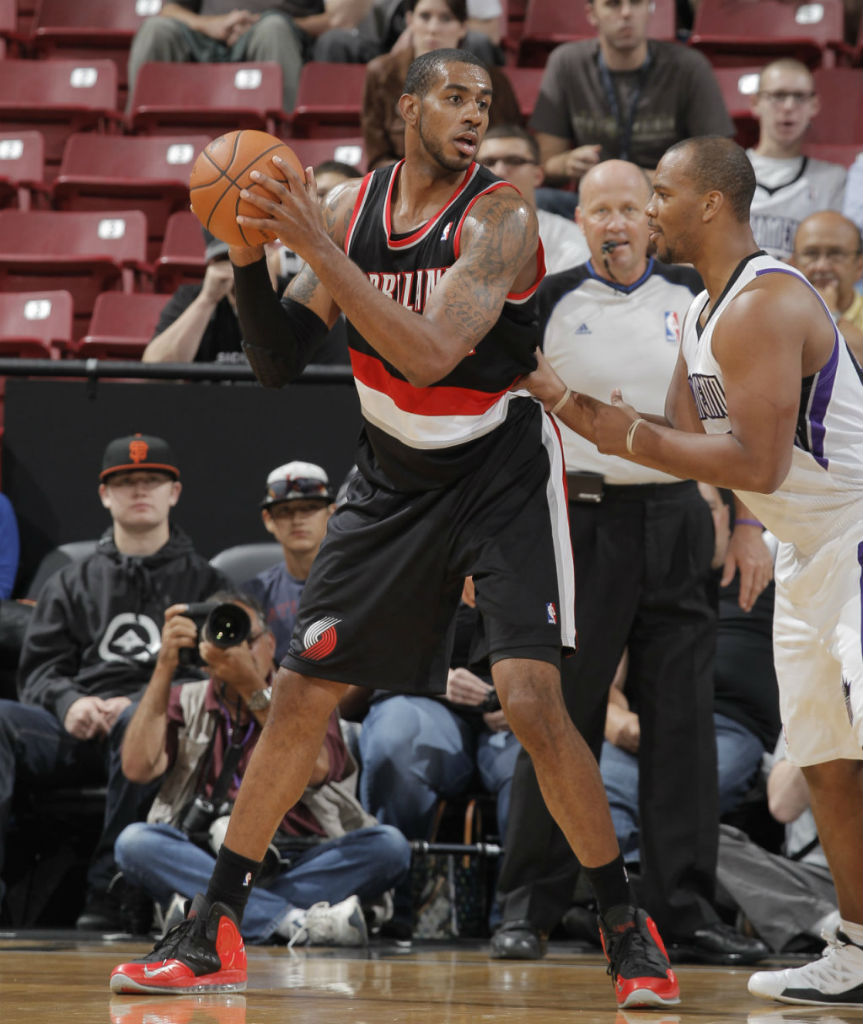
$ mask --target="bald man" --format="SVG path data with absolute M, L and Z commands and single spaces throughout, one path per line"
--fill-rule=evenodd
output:
M 711 565 L 714 548 L 713 518 L 695 483 L 597 452 L 594 446 L 561 423 L 568 483 L 569 519 L 577 579 L 576 622 L 579 649 L 563 664 L 563 685 L 568 711 L 598 758 L 602 744 L 609 688 L 624 650 L 629 651 L 629 692 L 638 709 L 642 737 L 638 749 L 641 784 L 639 850 L 630 851 L 641 864 L 642 899 L 660 926 L 671 956 L 712 963 L 753 963 L 768 952 L 764 945 L 722 924 L 713 907 L 719 819 L 713 712 L 713 662 L 716 628 Z M 586 263 L 547 277 L 539 289 L 544 352 L 569 387 L 602 395 L 621 382 L 644 407 L 661 407 L 676 362 L 683 316 L 702 284 L 695 270 L 664 265 L 648 255 L 648 178 L 636 164 L 610 159 L 589 170 L 582 180 L 576 217 L 592 254 Z M 510 835 L 520 836 L 518 844 L 507 844 L 500 878 L 503 924 L 492 938 L 492 957 L 530 958 L 542 955 L 544 939 L 570 905 L 577 865 L 543 803 L 529 757 L 520 753 L 512 786 Z M 759 529 L 740 525 L 727 572 L 729 579 L 738 560 L 746 567 L 746 601 L 750 603 L 770 578 L 770 563 Z
M 863 648 L 860 643 L 863 602 L 863 382 L 820 296 L 800 272 L 761 252 L 750 228 L 749 209 L 756 182 L 743 150 L 728 140 L 707 137 L 688 140 L 669 149 L 659 163 L 647 212 L 658 255 L 669 262 L 694 264 L 705 282 L 705 291 L 695 299 L 683 323 L 681 349 L 661 414 L 637 411 L 615 391 L 610 404 L 570 392 L 540 354 L 538 370 L 525 382 L 549 410 L 556 407 L 566 425 L 596 442 L 598 450 L 683 477 L 692 476 L 740 494 L 779 541 L 775 569 L 774 656 L 788 760 L 803 769 L 819 836 L 833 876 L 841 919 L 821 958 L 805 966 L 755 974 L 749 980 L 750 993 L 788 1003 L 863 1007 Z
M 795 237 L 792 264 L 803 272 L 822 297 L 858 364 L 863 366 L 863 296 L 854 288 L 863 273 L 863 249 L 860 230 L 855 223 L 836 211 L 829 210 L 812 214 L 801 222 Z

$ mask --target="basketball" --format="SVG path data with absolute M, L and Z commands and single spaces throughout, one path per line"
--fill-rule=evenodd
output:
M 239 225 L 236 220 L 238 214 L 253 217 L 265 216 L 264 212 L 240 196 L 242 188 L 270 198 L 270 193 L 250 177 L 252 171 L 257 170 L 275 179 L 285 180 L 279 168 L 271 160 L 278 155 L 303 177 L 304 169 L 292 149 L 275 136 L 256 130 L 238 130 L 223 135 L 210 142 L 197 157 L 190 176 L 190 195 L 192 210 L 206 229 L 221 240 L 235 246 L 254 246 L 272 240 L 274 234 Z

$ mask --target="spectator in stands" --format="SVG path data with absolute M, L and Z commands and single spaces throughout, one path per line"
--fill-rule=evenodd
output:
M 562 684 L 567 710 L 596 757 L 601 749 L 610 683 L 626 646 L 640 690 L 642 898 L 666 940 L 685 949 L 687 956 L 715 963 L 753 962 L 767 951 L 721 923 L 712 905 L 718 837 L 717 767 L 713 730 L 713 658 L 716 629 L 711 563 L 714 552 L 714 525 L 696 484 L 601 453 L 577 433 L 561 425 L 569 501 L 568 511 L 576 578 L 583 598 L 575 601 L 578 650 L 562 662 Z M 639 395 L 641 407 L 661 406 L 677 359 L 680 323 L 703 283 L 693 269 L 663 265 L 648 255 L 649 231 L 645 209 L 651 190 L 645 173 L 631 162 L 603 161 L 586 173 L 580 190 L 578 216 L 590 249 L 590 262 L 545 278 L 537 293 L 546 357 L 569 384 L 592 394 L 609 394 L 615 386 Z M 570 905 L 579 865 L 544 804 L 529 756 L 519 754 L 512 785 L 510 830 L 520 841 L 506 845 L 499 884 L 503 924 L 492 937 L 491 957 L 506 959 L 536 959 L 544 954 L 546 937 Z M 761 541 L 761 532 L 740 524 L 727 569 L 729 577 Z M 756 548 L 767 564 L 747 569 L 758 592 L 769 577 L 769 554 Z
M 846 172 L 843 166 L 803 156 L 803 143 L 809 125 L 820 109 L 812 74 L 805 65 L 791 58 L 782 58 L 767 65 L 760 74 L 758 89 L 753 99 L 753 111 L 759 122 L 759 137 L 756 146 L 746 151 L 755 171 L 757 186 L 751 206 L 751 224 L 756 243 L 774 257 L 788 260 L 793 250 L 795 232 L 800 222 L 811 213 L 827 209 L 842 210 Z
M 785 840 L 781 854 L 770 852 L 760 847 L 745 833 L 728 825 L 721 825 L 717 873 L 723 898 L 728 899 L 733 912 L 740 911 L 745 920 L 773 952 L 811 953 L 820 950 L 828 936 L 835 935 L 839 920 L 835 887 L 817 832 L 810 804 L 809 788 L 801 769 L 787 760 L 784 736 L 780 733 L 771 761 L 767 783 L 767 795 L 770 814 L 785 826 Z
M 142 23 L 133 40 L 128 61 L 129 102 L 130 110 L 139 67 L 149 61 L 192 62 L 276 62 L 281 66 L 283 79 L 283 110 L 288 113 L 294 109 L 302 64 L 312 56 L 315 39 L 333 28 L 353 28 L 370 9 L 372 0 L 246 0 L 243 8 L 233 7 L 233 0 L 173 0 L 163 5 L 158 14 L 148 18 Z
M 465 0 L 406 0 L 405 8 L 411 35 L 411 46 L 397 49 L 376 58 L 369 63 L 364 85 L 362 108 L 362 131 L 368 170 L 396 162 L 405 155 L 404 124 L 399 108 L 399 99 L 403 93 L 407 69 L 415 58 L 436 49 L 450 49 L 460 46 L 466 31 L 467 17 Z M 521 123 L 522 119 L 518 103 L 509 81 L 502 70 L 491 66 L 490 73 L 494 95 L 489 112 L 491 125 Z
M 854 288 L 863 273 L 863 248 L 860 229 L 850 220 L 838 212 L 830 210 L 811 214 L 800 223 L 794 239 L 794 249 L 791 261 L 818 290 L 858 364 L 863 366 L 863 296 Z
M 388 52 L 412 46 L 412 31 L 407 22 L 404 0 L 374 0 L 371 11 L 352 29 L 333 29 L 317 40 L 314 51 L 315 60 L 368 63 L 374 58 Z M 501 45 L 501 20 L 503 9 L 500 0 L 466 0 L 467 30 L 461 46 L 474 54 L 490 66 L 504 63 L 504 54 Z
M 668 146 L 689 136 L 706 134 L 733 135 L 734 129 L 707 59 L 698 52 L 677 43 L 651 40 L 647 36 L 650 0 L 589 0 L 589 18 L 597 29 L 597 39 L 572 42 L 557 47 L 549 57 L 530 124 L 537 137 L 546 178 L 553 185 L 576 183 L 598 161 L 613 158 L 630 161 L 651 172 Z
M 88 869 L 86 903 L 77 923 L 80 928 L 115 929 L 125 925 L 107 889 L 114 874 L 113 847 L 120 830 L 144 814 L 153 790 L 130 784 L 121 776 L 119 746 L 133 704 L 147 684 L 157 656 L 165 608 L 175 603 L 198 601 L 223 584 L 223 579 L 194 548 L 183 530 L 170 523 L 170 512 L 181 496 L 180 471 L 169 445 L 159 437 L 137 434 L 112 440 L 105 449 L 99 480 L 99 498 L 113 520 L 91 556 L 62 568 L 44 584 L 24 639 L 19 676 L 20 702 L 0 701 L 0 864 L 15 785 L 108 785 L 103 830 Z
M 335 507 L 333 493 L 326 472 L 318 465 L 301 461 L 293 461 L 276 468 L 268 475 L 265 496 L 261 503 L 261 517 L 265 528 L 282 546 L 284 561 L 260 573 L 243 585 L 243 590 L 259 601 L 265 610 L 268 628 L 274 634 L 276 660 L 280 661 L 288 650 L 299 600 L 311 567 L 326 533 L 327 524 Z
M 333 188 L 345 182 L 362 176 L 360 169 L 350 164 L 336 160 L 327 160 L 317 165 L 314 169 L 318 200 L 322 202 Z
M 13 592 L 18 568 L 20 548 L 18 525 L 13 507 L 7 496 L 0 492 L 0 599 L 10 598 Z
M 856 156 L 847 173 L 845 194 L 843 200 L 842 212 L 863 231 L 863 152 L 859 152 Z
M 120 835 L 116 845 L 116 861 L 128 880 L 145 889 L 167 912 L 166 928 L 185 917 L 185 904 L 209 879 L 232 804 L 270 708 L 275 640 L 256 601 L 241 591 L 215 593 L 210 600 L 235 604 L 248 614 L 252 628 L 247 640 L 226 648 L 208 641 L 179 603 L 167 609 L 158 660 L 146 690 L 128 726 L 122 748 L 123 772 L 134 782 L 145 785 L 165 775 L 145 823 L 130 824 Z M 338 714 L 333 713 L 304 798 L 287 813 L 276 834 L 265 879 L 258 879 L 244 915 L 242 933 L 249 942 L 285 941 L 346 946 L 366 944 L 367 929 L 361 904 L 376 902 L 409 872 L 411 846 L 397 829 L 377 823 L 363 811 L 354 794 L 357 770 L 340 736 Z M 172 686 L 182 650 L 197 646 L 210 677 Z M 317 845 L 291 847 L 291 837 L 318 838 Z M 290 851 L 287 863 L 281 862 L 278 847 Z
M 487 131 L 477 153 L 477 161 L 517 187 L 527 201 L 536 207 L 536 189 L 541 185 L 544 176 L 540 163 L 538 146 L 533 136 L 519 125 L 497 125 Z M 547 273 L 552 273 L 575 266 L 586 261 L 590 254 L 583 233 L 574 220 L 543 209 L 537 209 L 540 237 L 543 245 Z
M 476 607 L 472 580 L 467 579 L 457 616 L 453 652 L 447 674 L 446 699 L 364 690 L 368 708 L 359 738 L 362 764 L 361 795 L 363 806 L 381 821 L 395 826 L 411 839 L 431 840 L 435 813 L 441 798 L 454 798 L 466 792 L 477 777 L 483 790 L 495 796 L 498 833 L 502 843 L 506 839 L 511 784 L 515 761 L 521 746 L 509 727 L 492 684 L 487 657 L 483 653 L 481 620 Z M 408 880 L 395 890 L 393 920 L 386 925 L 385 934 L 403 943 L 411 939 L 413 904 Z

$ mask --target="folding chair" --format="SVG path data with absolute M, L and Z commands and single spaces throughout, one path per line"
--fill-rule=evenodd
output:
M 295 107 L 290 119 L 291 135 L 295 138 L 311 138 L 334 137 L 360 134 L 362 93 L 366 69 L 364 64 L 354 64 L 310 61 L 304 65 L 301 72 Z
M 154 291 L 162 293 L 173 293 L 181 283 L 199 283 L 203 278 L 206 267 L 204 252 L 205 248 L 201 225 L 195 216 L 189 211 L 179 211 L 168 218 L 161 252 L 154 265 Z
M 129 294 L 113 291 L 102 293 L 97 297 L 87 333 L 77 344 L 76 353 L 80 358 L 120 359 L 139 360 L 155 330 L 160 314 L 171 296 L 164 294 L 135 293 Z
M 57 358 L 71 349 L 73 332 L 73 301 L 71 293 L 64 290 L 0 293 L 0 357 L 17 356 L 31 358 Z
M 40 132 L 32 131 L 0 133 L 0 208 L 14 206 L 25 211 L 32 207 L 34 197 L 47 197 L 48 190 L 44 183 L 44 141 Z

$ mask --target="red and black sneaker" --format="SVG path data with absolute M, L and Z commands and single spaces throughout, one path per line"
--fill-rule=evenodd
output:
M 632 907 L 615 907 L 605 918 L 599 917 L 600 935 L 604 952 L 609 962 L 608 972 L 612 978 L 618 1005 L 622 1007 L 659 1006 L 679 1004 L 679 985 L 671 966 L 663 943 L 653 920 L 642 910 Z
M 114 993 L 159 993 L 234 992 L 245 990 L 247 977 L 245 951 L 236 916 L 222 903 L 207 904 L 205 896 L 199 893 L 192 903 L 186 919 L 175 926 L 158 942 L 151 953 L 139 960 L 119 965 L 111 972 L 110 987 Z

